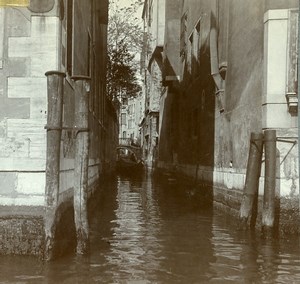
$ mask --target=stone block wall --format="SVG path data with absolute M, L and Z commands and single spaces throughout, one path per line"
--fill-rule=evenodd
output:
M 47 79 L 44 73 L 51 70 L 66 71 L 64 48 L 66 44 L 63 9 L 59 9 L 68 1 L 45 0 L 41 2 L 33 1 L 29 7 L 0 8 L 0 213 L 0 253 L 8 253 L 42 255 L 44 247 L 45 227 L 45 197 L 46 141 L 47 133 L 45 127 L 47 120 Z M 103 21 L 104 14 L 107 9 L 107 1 L 101 1 L 101 4 L 94 3 L 95 22 L 91 21 L 92 13 L 91 2 L 74 1 L 77 13 L 74 18 L 76 22 L 76 38 L 80 37 L 80 33 L 84 33 L 84 41 L 76 41 L 74 62 L 77 60 L 73 71 L 78 75 L 94 76 L 92 83 L 99 92 L 92 93 L 93 99 L 98 98 L 98 104 L 89 112 L 91 147 L 89 165 L 89 195 L 94 189 L 106 164 L 111 164 L 113 156 L 112 149 L 116 146 L 117 132 L 117 122 L 112 109 L 106 108 L 106 99 L 104 91 L 104 76 L 106 52 L 105 46 L 107 33 L 106 28 L 107 22 Z M 74 144 L 76 136 L 72 130 L 74 126 L 74 91 L 75 85 L 69 73 L 64 83 L 64 103 L 63 127 L 61 143 L 60 164 L 60 185 L 59 206 L 72 205 L 74 169 Z M 101 45 L 101 53 L 96 55 L 90 42 L 92 36 L 96 36 L 98 46 Z M 90 74 L 87 66 L 91 66 L 88 60 L 102 63 L 97 65 L 98 71 Z M 57 210 L 57 214 L 63 218 L 57 225 L 64 223 L 64 211 Z M 91 26 L 97 22 L 101 16 L 101 25 L 93 30 Z M 104 129 L 113 131 L 107 135 Z M 80 26 L 80 19 L 84 22 L 84 26 Z M 93 58 L 89 57 L 91 53 L 95 54 Z M 101 5 L 101 13 L 98 12 Z M 61 231 L 62 235 L 67 234 Z M 81 56 L 82 51 L 85 55 Z
M 1 178 L 0 187 L 0 240 L 0 254 L 21 254 L 42 255 L 44 243 L 44 220 L 45 184 L 46 143 L 46 132 L 45 128 L 47 115 L 47 84 L 45 72 L 50 69 L 58 69 L 58 54 L 57 34 L 59 21 L 53 12 L 43 15 L 32 13 L 28 8 L 0 8 L 0 93 L 0 174 Z
M 8 206 L 42 206 L 44 202 L 45 178 L 46 131 L 44 127 L 46 123 L 47 111 L 47 87 L 45 73 L 50 68 L 55 70 L 58 66 L 57 55 L 58 49 L 57 41 L 58 19 L 53 14 L 42 16 L 33 14 L 26 8 L 1 8 L 0 17 L 1 26 L 0 33 L 1 52 L 0 57 L 1 64 L 0 69 L 1 110 L 0 121 L 0 173 L 3 178 L 0 194 L 0 204 Z

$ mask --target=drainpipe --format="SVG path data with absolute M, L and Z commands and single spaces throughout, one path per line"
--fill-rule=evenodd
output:
M 246 229 L 248 220 L 251 215 L 251 225 L 254 226 L 255 222 L 254 218 L 256 217 L 256 212 L 254 212 L 256 209 L 253 204 L 257 204 L 259 181 L 261 170 L 261 166 L 263 146 L 263 133 L 251 133 L 248 162 L 247 166 L 245 186 L 239 215 L 240 219 L 241 226 Z
M 215 1 L 215 12 L 212 11 L 211 16 L 211 20 L 210 41 L 210 54 L 211 70 L 211 74 L 215 83 L 217 89 L 216 94 L 218 98 L 219 102 L 219 111 L 222 112 L 224 111 L 223 103 L 222 102 L 222 98 L 224 91 L 224 81 L 221 75 L 219 70 L 218 49 L 218 35 L 216 19 L 217 3 L 217 1 Z
M 63 92 L 63 81 L 66 74 L 58 71 L 49 71 L 44 74 L 47 76 L 47 90 L 48 100 L 47 123 L 46 130 L 47 128 L 47 138 L 46 161 L 46 187 L 45 191 L 46 199 L 45 232 L 45 253 L 44 257 L 49 261 L 53 256 L 53 252 L 55 229 L 55 216 L 58 203 L 59 187 L 60 163 L 60 150 L 61 142 L 62 120 Z
M 88 249 L 89 234 L 88 230 L 89 228 L 88 224 L 87 211 L 88 183 L 88 174 L 89 152 L 88 107 L 88 96 L 90 85 L 90 77 L 84 76 L 73 76 L 72 78 L 75 82 L 76 85 L 75 90 L 75 108 L 74 129 L 76 138 L 75 143 L 75 157 L 74 180 L 74 214 L 77 242 L 77 246 L 76 250 L 77 254 L 83 254 L 87 253 Z
M 211 70 L 211 74 L 215 83 L 217 90 L 222 90 L 223 88 L 223 79 L 220 74 L 219 69 L 218 57 L 217 44 L 217 30 L 215 26 L 212 26 L 210 32 L 210 50 Z
M 263 204 L 262 221 L 262 225 L 263 231 L 267 234 L 271 233 L 274 227 L 275 211 L 275 198 L 276 176 L 276 130 L 265 130 L 264 133 L 265 157 L 265 176 L 264 195 Z

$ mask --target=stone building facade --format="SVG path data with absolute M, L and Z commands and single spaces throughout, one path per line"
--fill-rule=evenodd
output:
M 298 139 L 297 112 L 297 49 L 298 1 L 242 1 L 216 0 L 212 1 L 200 0 L 171 1 L 165 0 L 165 20 L 164 43 L 160 50 L 162 54 L 162 64 L 159 121 L 159 148 L 158 167 L 176 172 L 213 189 L 213 199 L 216 206 L 238 216 L 245 182 L 251 132 L 259 133 L 268 130 L 276 130 L 278 155 L 277 159 L 276 196 L 280 202 L 280 213 L 279 222 L 283 230 L 293 223 L 298 222 L 299 214 L 299 179 L 297 143 Z M 263 200 L 264 180 L 264 160 L 263 158 L 259 190 L 260 199 Z
M 154 164 L 157 151 L 158 141 L 159 111 L 159 102 L 162 89 L 162 84 L 161 80 L 162 76 L 162 52 L 164 43 L 165 23 L 165 0 L 157 0 L 153 1 L 145 1 L 142 15 L 144 23 L 144 33 L 146 34 L 142 56 L 142 74 L 145 84 L 144 88 L 145 104 L 145 113 L 144 118 L 141 123 L 142 142 L 143 148 L 143 154 L 147 167 L 152 168 Z
M 135 97 L 124 100 L 120 107 L 119 122 L 119 140 L 121 144 L 126 143 L 124 144 L 133 142 L 141 146 L 141 137 L 139 124 L 144 116 L 144 99 L 142 91 Z
M 88 116 L 89 155 L 88 164 L 88 183 L 89 193 L 96 187 L 102 173 L 113 168 L 118 131 L 118 123 L 114 108 L 105 96 L 106 52 L 108 1 L 50 0 L 42 1 L 29 1 L 29 7 L 14 6 L 0 8 L 0 138 L 0 173 L 1 239 L 0 252 L 41 255 L 45 249 L 45 225 L 48 221 L 47 210 L 47 155 L 47 138 L 52 129 L 47 123 L 51 110 L 49 106 L 49 80 L 47 85 L 46 71 L 59 71 L 58 75 L 62 77 L 62 111 L 56 115 L 63 119 L 60 129 L 59 178 L 54 223 L 64 222 L 63 209 L 67 203 L 72 207 L 74 191 L 75 144 L 79 132 L 76 132 L 75 117 L 78 111 L 75 101 L 79 89 L 75 76 L 87 77 L 88 87 L 85 91 L 89 97 Z

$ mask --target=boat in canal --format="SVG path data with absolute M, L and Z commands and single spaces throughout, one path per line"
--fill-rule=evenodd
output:
M 133 174 L 135 173 L 139 173 L 143 172 L 144 168 L 144 163 L 141 156 L 141 148 L 136 146 L 128 145 L 124 145 L 117 147 L 117 158 L 116 162 L 118 172 Z

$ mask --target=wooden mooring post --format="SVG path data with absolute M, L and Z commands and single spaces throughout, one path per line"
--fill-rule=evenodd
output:
M 265 130 L 264 133 L 265 157 L 265 166 L 264 197 L 263 201 L 262 224 L 263 232 L 267 233 L 272 232 L 274 226 L 275 214 L 275 198 L 276 176 L 276 130 Z
M 62 129 L 62 117 L 63 95 L 63 81 L 66 74 L 58 71 L 49 71 L 44 74 L 47 76 L 47 95 L 48 99 L 47 118 L 47 126 L 45 127 L 47 131 L 46 167 L 46 203 L 45 226 L 45 248 L 44 257 L 48 260 L 52 258 L 54 242 L 55 226 L 55 216 L 58 202 L 59 188 L 60 162 L 61 133 Z
M 75 82 L 75 115 L 74 128 L 76 140 L 75 141 L 75 158 L 74 181 L 74 215 L 76 231 L 77 243 L 76 253 L 80 254 L 84 254 L 88 251 L 89 237 L 89 230 L 87 214 L 88 180 L 89 147 L 88 111 L 88 97 L 90 82 L 90 78 L 85 76 L 73 76 L 72 78 Z
M 239 215 L 240 221 L 240 225 L 244 228 L 248 228 L 248 220 L 251 215 L 251 224 L 255 225 L 255 220 L 253 220 L 256 216 L 254 205 L 257 204 L 258 192 L 259 184 L 259 180 L 261 172 L 261 167 L 263 147 L 263 133 L 251 133 L 250 141 L 249 154 L 247 166 L 245 186 L 242 200 Z

